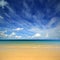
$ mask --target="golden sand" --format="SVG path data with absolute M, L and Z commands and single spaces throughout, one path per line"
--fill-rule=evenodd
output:
M 60 60 L 60 46 L 54 45 L 0 45 L 0 60 Z

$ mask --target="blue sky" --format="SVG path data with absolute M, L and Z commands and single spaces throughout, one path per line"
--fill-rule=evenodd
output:
M 0 0 L 0 39 L 60 39 L 60 0 Z

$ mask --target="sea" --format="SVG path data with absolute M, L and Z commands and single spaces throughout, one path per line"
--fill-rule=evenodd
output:
M 60 40 L 56 39 L 0 39 L 0 44 L 51 44 L 49 45 L 53 44 L 57 45 L 55 44 L 60 45 Z

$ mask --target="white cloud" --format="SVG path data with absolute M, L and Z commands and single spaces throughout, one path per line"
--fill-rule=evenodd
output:
M 17 33 L 13 32 L 9 35 L 8 34 L 8 38 L 12 38 L 10 39 L 15 38 L 16 34 Z
M 15 31 L 14 33 L 13 31 L 11 34 L 7 34 L 3 31 L 0 31 L 0 38 L 11 39 L 21 39 L 23 37 L 21 36 L 16 35 Z
M 5 32 L 12 32 L 12 33 L 10 34 L 15 34 L 13 33 L 19 31 L 21 31 L 25 28 L 14 28 L 12 29 L 6 28 Z M 13 32 L 11 31 L 15 31 Z
M 15 32 L 12 32 L 9 36 L 8 34 L 8 38 L 13 39 L 21 39 L 22 36 L 18 36 Z
M 8 1 L 0 0 L 0 7 L 4 8 L 8 3 L 6 2 Z
M 7 33 L 6 35 L 4 31 L 0 31 L 0 37 L 2 38 L 6 38 L 8 36 Z
M 34 28 L 29 29 L 29 31 L 35 33 L 39 33 L 39 34 L 33 36 L 33 37 L 39 35 L 40 34 L 40 36 L 39 37 L 43 39 L 46 39 L 44 38 L 49 39 L 54 39 L 58 38 L 59 40 L 60 36 L 60 31 L 59 33 L 60 29 L 60 24 L 58 24 L 55 28 L 43 29 L 32 27 Z
M 24 29 L 25 28 L 17 28 L 12 30 L 19 31 L 20 31 Z
M 16 33 L 14 32 L 12 32 L 11 35 L 12 36 L 16 35 Z
M 32 38 L 40 38 L 41 36 L 41 34 L 37 33 L 33 35 Z
M 58 38 L 56 39 L 60 38 L 60 26 L 59 25 L 54 28 L 46 29 L 35 28 L 35 27 L 29 30 L 29 32 L 30 32 L 34 33 L 31 35 L 27 35 L 26 37 L 19 35 L 16 34 L 16 32 L 12 32 L 11 34 L 5 34 L 7 33 L 3 31 L 1 32 L 0 33 L 0 37 L 8 39 L 8 38 L 11 39 L 25 39 L 23 38 L 28 39 L 46 39 L 44 38 L 49 39 L 53 39 L 54 37 L 54 39 Z
M 23 37 L 21 36 L 15 36 L 16 39 L 21 39 Z

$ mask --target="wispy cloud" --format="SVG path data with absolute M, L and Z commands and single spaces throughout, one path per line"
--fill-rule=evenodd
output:
M 40 38 L 45 39 L 45 38 L 48 39 L 54 39 L 58 38 L 59 40 L 60 36 L 60 31 L 59 33 L 60 29 L 59 25 L 60 25 L 60 24 L 58 25 L 56 27 L 47 29 L 42 29 L 34 27 L 28 30 L 31 32 L 34 32 L 34 34 L 38 33 L 41 34 Z
M 60 17 L 55 17 L 51 18 L 51 19 L 47 25 L 45 25 L 49 28 L 52 28 L 53 23 L 55 25 L 57 25 L 60 21 Z
M 0 15 L 0 19 L 3 19 L 5 17 L 1 16 Z
M 60 3 L 58 3 L 55 10 L 57 11 L 55 12 L 60 12 Z
M 26 38 L 34 38 L 32 39 L 37 38 L 59 38 L 60 36 L 60 17 L 59 16 L 55 16 L 60 14 L 57 13 L 60 11 L 60 3 L 56 4 L 56 2 L 55 4 L 56 0 L 55 1 L 51 1 L 49 0 L 45 2 L 44 0 L 37 0 L 39 1 L 31 0 L 23 0 L 22 7 L 18 8 L 20 7 L 18 7 L 19 3 L 17 4 L 17 8 L 15 8 L 16 7 L 13 1 L 13 7 L 11 3 L 10 2 L 10 6 L 8 2 L 4 0 L 0 0 L 0 7 L 4 8 L 4 7 L 6 7 L 5 10 L 6 8 L 7 12 L 3 9 L 4 10 L 3 15 L 5 16 L 0 16 L 0 22 L 1 26 L 0 26 L 2 29 L 2 25 L 5 29 L 6 27 L 7 33 L 3 32 L 5 33 L 0 32 L 0 37 L 11 38 L 23 38 L 21 37 Z M 19 10 L 17 11 L 16 9 L 17 9 Z M 20 2 L 22 2 L 21 0 Z M 34 34 L 31 34 L 32 33 Z

